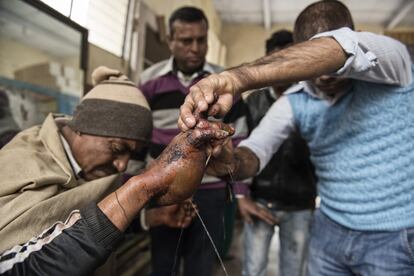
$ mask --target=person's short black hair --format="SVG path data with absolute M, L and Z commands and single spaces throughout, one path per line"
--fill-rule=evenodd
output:
M 295 22 L 294 29 L 294 42 L 301 42 L 307 40 L 318 33 L 334 30 L 343 27 L 348 27 L 353 30 L 354 26 L 353 20 L 350 12 L 346 5 L 339 1 L 335 0 L 321 0 L 306 7 L 299 15 Z
M 274 32 L 270 38 L 266 40 L 266 54 L 270 53 L 272 51 L 277 48 L 283 48 L 287 46 L 293 42 L 293 36 L 291 31 L 285 30 L 281 30 Z
M 204 21 L 206 22 L 208 28 L 208 20 L 203 11 L 202 10 L 195 7 L 188 6 L 184 6 L 174 11 L 171 15 L 169 19 L 169 28 L 170 36 L 172 36 L 174 32 L 173 25 L 174 22 L 178 20 L 189 23 Z

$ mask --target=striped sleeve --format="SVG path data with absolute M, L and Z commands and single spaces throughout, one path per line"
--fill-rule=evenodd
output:
M 122 234 L 109 220 L 95 204 L 91 204 L 80 211 L 76 210 L 72 211 L 68 218 L 65 222 L 57 222 L 38 236 L 31 239 L 23 245 L 17 245 L 1 254 L 0 257 L 0 275 L 89 275 L 99 266 L 103 264 L 110 254 L 114 246 L 119 240 Z

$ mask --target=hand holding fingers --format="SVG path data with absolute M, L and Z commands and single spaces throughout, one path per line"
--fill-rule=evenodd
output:
M 210 107 L 209 111 L 209 115 L 212 116 L 219 118 L 224 117 L 230 110 L 233 104 L 233 95 L 228 93 L 224 94 L 223 94 L 218 97 L 216 102 Z
M 209 87 L 205 85 L 203 86 L 199 83 L 205 81 L 201 79 L 201 81 L 190 88 L 190 93 L 186 97 L 184 102 L 180 108 L 180 115 L 178 123 L 179 128 L 183 131 L 187 131 L 195 126 L 197 122 L 196 113 L 204 112 L 208 110 L 210 104 L 214 101 L 215 97 L 213 92 L 209 93 L 206 91 L 207 95 L 205 95 L 201 87 L 204 87 L 205 90 Z
M 187 96 L 183 104 L 181 105 L 180 110 L 180 116 L 178 122 L 178 126 L 182 131 L 186 131 L 194 127 L 196 123 L 196 119 L 193 114 L 193 112 L 195 109 L 195 104 L 190 95 L 187 95 Z
M 202 113 L 207 111 L 209 116 L 224 116 L 230 109 L 233 103 L 233 98 L 235 91 L 235 86 L 234 81 L 230 75 L 225 73 L 223 74 L 213 74 L 201 80 L 190 88 L 190 90 L 180 110 L 180 117 L 178 123 L 179 128 L 184 131 L 185 131 L 194 127 L 197 120 L 195 116 L 196 111 Z
M 209 107 L 209 105 L 213 103 L 215 99 L 214 88 L 211 87 L 211 84 L 208 78 L 204 78 L 206 79 L 201 80 L 196 84 L 190 88 L 190 94 L 187 96 L 190 96 L 196 110 L 201 113 L 207 111 Z

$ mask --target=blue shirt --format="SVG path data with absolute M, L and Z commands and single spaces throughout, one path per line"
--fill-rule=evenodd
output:
M 313 39 L 323 36 L 333 37 L 342 47 L 348 55 L 345 65 L 332 75 L 346 77 L 365 84 L 361 86 L 354 86 L 359 88 L 331 98 L 318 91 L 305 82 L 291 89 L 274 104 L 259 125 L 248 139 L 242 142 L 240 146 L 248 147 L 256 154 L 260 161 L 260 168 L 262 169 L 290 132 L 296 128 L 302 131 L 301 126 L 311 127 L 303 122 L 306 109 L 297 112 L 297 104 L 302 101 L 291 100 L 295 98 L 292 93 L 306 94 L 307 104 L 303 108 L 316 108 L 308 113 L 309 115 L 334 116 L 341 118 L 348 115 L 345 111 L 349 106 L 345 103 L 347 99 L 358 93 L 363 94 L 367 91 L 372 92 L 370 87 L 381 86 L 381 91 L 385 90 L 395 94 L 399 87 L 406 88 L 412 85 L 411 59 L 405 46 L 399 42 L 388 37 L 365 32 L 355 32 L 347 28 L 341 29 L 316 35 Z M 343 205 L 334 203 L 327 196 L 340 191 L 335 190 L 335 185 L 324 185 L 318 188 L 329 187 L 320 193 L 322 210 L 335 221 L 353 229 L 374 230 L 389 230 L 398 229 L 414 225 L 414 220 L 408 219 L 409 215 L 401 216 L 398 222 L 389 220 L 385 223 L 378 221 L 367 222 L 368 211 L 358 218 L 344 219 L 351 211 Z M 357 202 L 352 199 L 356 193 L 361 193 L 361 190 L 355 189 L 355 184 L 352 180 L 342 192 L 350 195 L 342 201 L 350 200 L 353 208 L 365 208 L 367 202 Z M 346 137 L 337 140 L 325 141 L 327 147 L 336 142 L 340 143 L 342 147 L 349 146 L 357 148 L 362 148 L 353 142 L 346 146 Z M 340 169 L 340 157 L 332 159 L 331 172 L 337 174 Z M 374 162 L 369 158 L 390 158 L 370 151 L 367 161 Z M 369 197 L 374 192 L 368 188 L 363 195 L 369 202 Z M 337 125 L 329 130 L 341 132 L 343 127 L 350 127 Z M 311 155 L 316 156 L 321 148 L 311 148 Z M 359 130 L 368 132 L 376 129 L 375 123 L 371 128 L 362 128 Z M 315 138 L 316 132 L 307 136 L 308 142 Z M 316 127 L 322 130 L 323 124 L 318 125 L 314 120 L 312 127 Z M 398 139 L 390 139 L 390 146 L 399 146 L 394 144 Z M 316 175 L 324 180 L 321 169 Z M 355 176 L 358 176 L 359 168 L 354 166 Z M 386 172 L 377 167 L 375 170 L 380 174 Z M 375 96 L 376 101 L 380 101 L 382 93 Z M 396 108 L 393 116 L 402 115 Z M 395 198 L 395 204 L 401 204 L 401 199 Z M 391 100 L 398 106 L 397 96 Z M 394 171 L 386 173 L 398 174 L 398 167 Z M 407 192 L 410 196 L 414 192 L 414 188 Z M 408 153 L 414 158 L 414 151 Z M 384 204 L 393 204 L 390 202 L 384 200 Z M 330 208 L 323 207 L 330 202 Z M 313 159 L 314 162 L 320 162 L 320 159 Z M 324 140 L 324 136 L 318 136 L 319 139 Z M 337 108 L 340 104 L 345 106 Z M 380 136 L 387 135 L 383 132 Z M 340 150 L 338 147 L 333 150 Z M 400 185 L 396 181 L 395 185 Z

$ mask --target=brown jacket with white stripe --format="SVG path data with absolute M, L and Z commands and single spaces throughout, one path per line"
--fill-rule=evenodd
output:
M 24 242 L 37 235 L 57 221 L 65 220 L 72 210 L 81 208 L 91 201 L 98 201 L 116 188 L 119 178 L 119 173 L 92 181 L 86 182 L 77 179 L 70 164 L 61 141 L 59 129 L 55 120 L 60 119 L 58 115 L 49 114 L 42 126 L 36 126 L 20 132 L 15 138 L 0 151 L 0 253 L 14 246 Z

